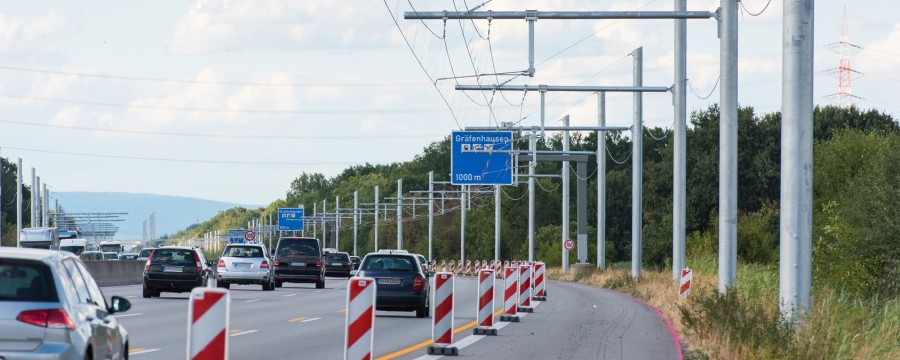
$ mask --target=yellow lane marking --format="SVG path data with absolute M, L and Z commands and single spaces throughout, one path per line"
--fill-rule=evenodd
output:
M 237 329 L 233 329 L 235 330 L 230 330 L 229 333 L 233 333 L 231 334 L 240 332 L 243 330 Z
M 347 312 L 347 309 L 343 309 L 341 310 L 337 310 L 338 314 L 339 313 Z
M 136 352 L 142 351 L 147 349 L 143 348 L 132 348 L 134 349 L 129 349 L 129 354 Z
M 301 321 L 306 319 L 308 318 L 302 317 L 297 317 L 299 318 L 294 318 L 287 321 L 290 322 L 296 322 Z
M 412 346 L 378 358 L 375 360 L 388 360 L 396 358 L 407 354 L 425 347 L 432 344 L 434 340 L 427 340 Z M 472 322 L 457 328 L 454 330 L 454 334 L 457 334 L 461 332 L 471 328 L 476 325 L 476 321 L 472 321 Z M 500 315 L 504 311 L 500 310 L 497 310 L 494 315 L 496 316 Z

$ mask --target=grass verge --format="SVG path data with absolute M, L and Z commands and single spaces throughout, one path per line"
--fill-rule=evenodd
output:
M 716 259 L 711 257 L 696 257 L 688 263 L 694 271 L 692 295 L 685 299 L 677 299 L 676 286 L 669 271 L 643 271 L 642 277 L 636 280 L 631 278 L 630 267 L 614 265 L 605 271 L 596 271 L 577 274 L 563 274 L 559 268 L 547 269 L 548 279 L 575 282 L 615 290 L 631 295 L 659 308 L 677 330 L 687 359 L 900 359 L 900 299 L 866 299 L 847 293 L 825 288 L 816 288 L 813 293 L 813 307 L 803 318 L 801 325 L 792 325 L 782 320 L 778 307 L 778 266 L 739 265 L 735 290 L 722 295 L 717 292 Z

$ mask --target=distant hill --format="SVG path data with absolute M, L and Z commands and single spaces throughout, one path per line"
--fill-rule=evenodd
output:
M 142 238 L 142 231 L 143 221 L 149 218 L 151 213 L 156 213 L 156 235 L 160 236 L 182 230 L 191 225 L 209 219 L 220 211 L 235 207 L 255 208 L 259 206 L 230 203 L 187 197 L 133 193 L 101 192 L 61 192 L 51 194 L 51 200 L 58 199 L 61 207 L 70 212 L 123 212 L 129 214 L 124 217 L 125 221 L 118 224 L 120 228 L 117 237 L 124 240 L 138 239 Z

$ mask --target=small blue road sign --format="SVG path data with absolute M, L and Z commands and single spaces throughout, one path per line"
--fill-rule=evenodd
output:
M 278 208 L 278 231 L 300 231 L 304 230 L 304 208 Z
M 246 242 L 244 238 L 244 229 L 233 229 L 228 231 L 228 238 L 230 243 L 235 244 L 242 244 Z
M 512 185 L 512 149 L 513 136 L 511 131 L 456 131 L 452 133 L 451 146 L 451 183 L 455 185 Z

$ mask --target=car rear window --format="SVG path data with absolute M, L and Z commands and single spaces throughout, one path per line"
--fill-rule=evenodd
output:
M 149 257 L 153 251 L 155 249 L 149 248 L 151 249 L 142 249 L 140 253 L 139 252 L 139 257 Z
M 332 254 L 328 254 L 326 257 L 326 261 L 340 261 L 347 262 L 350 260 L 348 254 L 333 253 Z
M 4 259 L 0 258 L 0 301 L 23 301 L 46 302 L 57 302 L 58 298 L 51 270 L 45 263 L 35 261 Z
M 192 251 L 185 249 L 157 249 L 152 255 L 150 262 L 164 264 L 193 264 L 196 262 Z
M 406 256 L 375 255 L 371 255 L 365 259 L 365 261 L 362 266 L 362 270 L 380 270 L 403 271 L 415 271 L 414 259 L 410 257 Z
M 319 250 L 317 240 L 311 239 L 282 239 L 279 244 L 278 251 L 279 256 L 289 256 L 293 255 L 312 256 L 321 257 Z
M 228 257 L 251 258 L 256 258 L 263 257 L 263 252 L 261 248 L 256 246 L 230 246 L 225 249 L 223 256 Z

